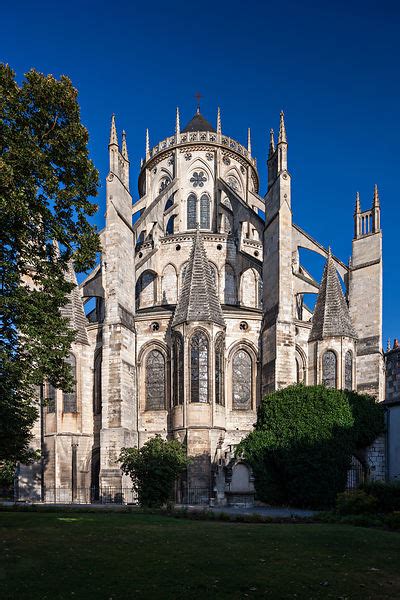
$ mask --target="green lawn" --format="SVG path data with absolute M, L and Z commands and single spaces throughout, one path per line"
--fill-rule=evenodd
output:
M 400 535 L 392 532 L 340 525 L 310 524 L 249 524 L 197 521 L 141 514 L 107 513 L 22 513 L 2 512 L 0 516 L 0 596 L 1 600 L 74 599 L 118 600 L 136 598 L 196 600 L 210 598 L 230 598 L 365 599 L 383 600 L 387 598 L 400 598 Z

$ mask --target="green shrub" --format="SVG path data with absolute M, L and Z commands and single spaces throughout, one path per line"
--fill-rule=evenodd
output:
M 361 489 L 343 492 L 338 494 L 336 504 L 337 512 L 342 515 L 354 515 L 369 514 L 377 512 L 378 504 L 376 499 Z
M 300 384 L 291 386 L 268 395 L 262 401 L 258 409 L 256 428 L 238 446 L 237 453 L 243 455 L 253 468 L 258 499 L 271 504 L 285 504 L 321 508 L 333 506 L 338 493 L 344 491 L 353 452 L 361 447 L 370 445 L 384 429 L 383 411 L 369 396 L 318 386 L 304 386 Z
M 400 483 L 388 483 L 375 481 L 377 482 L 367 482 L 361 485 L 361 489 L 376 499 L 378 507 L 378 512 L 387 513 L 395 511 L 400 511 Z
M 391 529 L 396 530 L 400 530 L 400 512 L 394 512 L 384 516 L 384 520 L 383 521 L 385 525 L 386 526 Z
M 119 458 L 122 471 L 132 479 L 134 489 L 138 494 L 139 505 L 147 507 L 160 507 L 166 504 L 173 496 L 175 480 L 186 469 L 188 462 L 185 449 L 179 441 L 175 440 L 166 441 L 158 435 L 146 442 L 140 449 L 134 448 L 123 448 Z

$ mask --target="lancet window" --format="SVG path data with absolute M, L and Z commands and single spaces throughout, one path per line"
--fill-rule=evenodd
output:
M 146 410 L 165 410 L 165 360 L 163 354 L 158 350 L 153 350 L 148 353 L 146 360 Z
M 183 341 L 182 337 L 177 333 L 174 337 L 173 356 L 173 404 L 178 405 L 183 404 L 184 400 L 184 354 Z
M 101 388 L 102 384 L 101 372 L 102 360 L 102 353 L 100 349 L 95 356 L 94 363 L 94 371 L 93 394 L 93 408 L 94 414 L 100 414 L 102 405 L 102 392 Z
M 232 378 L 233 398 L 232 403 L 233 409 L 247 410 L 251 409 L 252 401 L 252 360 L 250 354 L 242 349 L 237 351 L 233 357 L 232 364 Z
M 345 389 L 350 390 L 354 389 L 353 388 L 353 355 L 351 351 L 350 350 L 346 352 L 345 357 Z
M 197 199 L 195 194 L 190 194 L 187 200 L 187 229 L 195 229 L 197 225 Z
M 202 194 L 200 201 L 200 229 L 210 229 L 210 200 L 208 194 Z
M 322 360 L 322 382 L 326 387 L 331 388 L 337 388 L 337 359 L 336 355 L 333 351 L 329 350 L 324 353 Z
M 77 405 L 76 382 L 76 357 L 71 353 L 66 361 L 70 366 L 72 374 L 73 382 L 73 387 L 71 392 L 63 392 L 63 413 L 77 413 Z
M 207 403 L 209 399 L 208 365 L 209 347 L 208 340 L 205 334 L 201 332 L 197 332 L 192 336 L 191 343 L 191 402 Z
M 216 340 L 215 345 L 215 403 L 224 406 L 224 338 L 223 334 L 219 334 Z

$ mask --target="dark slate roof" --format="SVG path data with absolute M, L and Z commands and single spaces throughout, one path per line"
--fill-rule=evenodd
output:
M 310 341 L 316 340 L 320 340 L 331 337 L 345 337 L 358 338 L 351 320 L 347 303 L 343 294 L 336 268 L 331 253 L 329 252 L 312 320 L 312 328 L 310 334 Z
M 173 326 L 186 322 L 200 321 L 209 322 L 213 322 L 221 326 L 225 326 L 223 315 L 220 303 L 218 299 L 212 276 L 211 269 L 206 254 L 202 237 L 199 230 L 197 230 L 194 240 L 184 278 L 182 288 L 178 300 L 172 324 Z
M 86 328 L 87 322 L 80 293 L 75 273 L 71 263 L 65 278 L 75 286 L 70 293 L 67 304 L 61 309 L 62 316 L 68 319 L 72 329 L 76 330 L 76 336 L 75 341 L 84 344 L 89 344 Z
M 206 131 L 215 132 L 214 127 L 204 118 L 200 112 L 197 112 L 191 120 L 186 126 L 183 130 L 184 133 L 189 132 Z

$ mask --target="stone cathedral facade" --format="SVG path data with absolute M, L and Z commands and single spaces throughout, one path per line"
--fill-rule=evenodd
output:
M 146 152 L 138 178 L 139 199 L 130 180 L 130 167 L 125 132 L 119 140 L 113 116 L 109 146 L 109 173 L 107 177 L 105 226 L 101 233 L 102 254 L 100 264 L 72 294 L 65 311 L 78 333 L 69 358 L 77 381 L 72 395 L 46 387 L 47 407 L 35 430 L 35 447 L 41 442 L 45 452 L 43 472 L 23 466 L 20 470 L 20 490 L 37 490 L 41 476 L 45 498 L 54 489 L 72 490 L 72 499 L 79 497 L 79 490 L 128 487 L 131 483 L 123 478 L 117 460 L 121 447 L 140 446 L 155 434 L 183 441 L 193 460 L 181 484 L 182 494 L 191 489 L 208 490 L 223 502 L 230 493 L 252 491 L 251 473 L 234 455 L 235 445 L 252 429 L 262 395 L 296 382 L 354 389 L 372 394 L 383 401 L 384 383 L 382 340 L 382 235 L 380 225 L 380 203 L 376 187 L 370 208 L 362 211 L 359 196 L 356 200 L 351 260 L 347 265 L 292 221 L 291 173 L 287 157 L 288 143 L 282 112 L 277 139 L 271 129 L 268 160 L 268 185 L 265 195 L 261 195 L 256 161 L 252 154 L 249 131 L 247 147 L 223 133 L 219 110 L 215 128 L 198 112 L 182 130 L 177 111 L 175 133 L 152 147 L 146 134 Z M 300 262 L 300 249 L 307 249 L 324 257 L 326 264 L 321 283 L 315 280 Z M 307 306 L 307 294 L 318 294 L 314 312 Z M 85 314 L 84 304 L 91 303 L 93 309 Z

